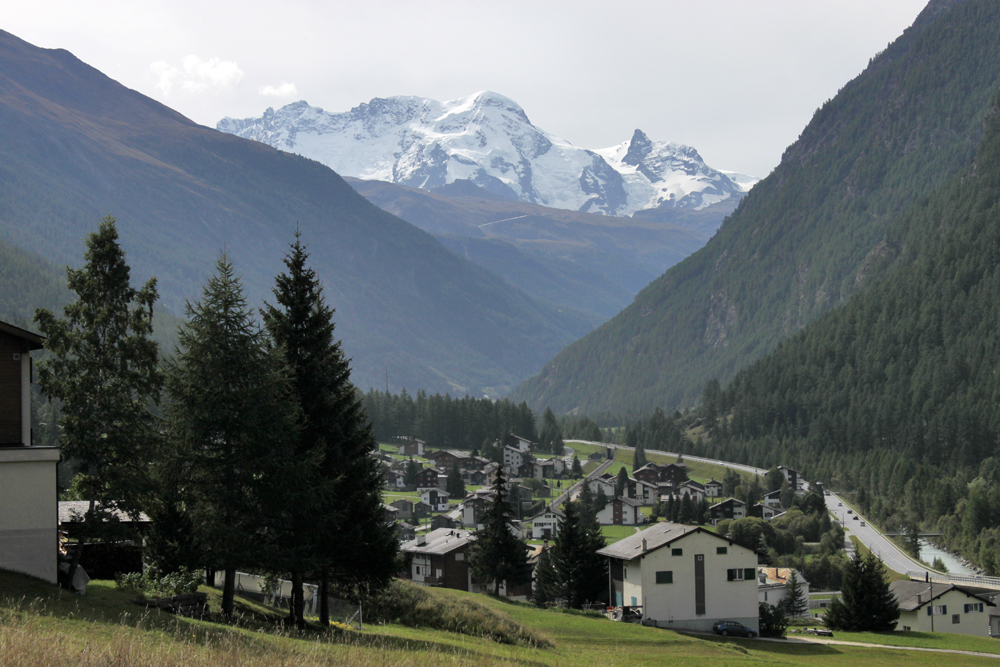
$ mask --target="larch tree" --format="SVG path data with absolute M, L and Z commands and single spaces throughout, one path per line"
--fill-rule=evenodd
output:
M 292 572 L 295 591 L 292 615 L 298 625 L 304 626 L 303 577 L 309 573 L 320 580 L 321 624 L 329 624 L 328 589 L 332 583 L 361 597 L 387 584 L 397 570 L 398 545 L 393 527 L 384 518 L 382 499 L 383 473 L 376 457 L 377 443 L 350 376 L 350 365 L 335 334 L 334 311 L 325 302 L 316 272 L 306 264 L 308 254 L 298 234 L 284 260 L 287 272 L 277 275 L 274 293 L 277 305 L 268 305 L 264 312 L 265 325 L 287 361 L 292 379 L 292 392 L 300 409 L 293 449 L 301 470 L 294 497 L 289 497 L 288 521 L 284 528 L 282 563 Z
M 100 223 L 98 231 L 87 236 L 84 268 L 67 270 L 68 285 L 78 299 L 64 308 L 64 320 L 45 309 L 38 309 L 34 316 L 53 358 L 39 363 L 39 383 L 46 396 L 61 400 L 60 441 L 65 458 L 76 463 L 84 476 L 77 486 L 89 503 L 68 577 L 70 583 L 75 575 L 85 543 L 102 526 L 112 524 L 112 511 L 117 509 L 136 517 L 147 499 L 150 482 L 148 472 L 157 436 L 156 423 L 148 408 L 159 399 L 162 377 L 158 368 L 159 352 L 157 344 L 151 339 L 153 308 L 157 295 L 155 279 L 151 279 L 139 290 L 130 285 L 130 270 L 119 242 L 115 219 L 106 216 Z
M 166 408 L 167 427 L 178 459 L 184 462 L 188 503 L 197 540 L 214 567 L 225 570 L 222 611 L 228 618 L 233 613 L 236 569 L 271 563 L 286 521 L 288 506 L 282 494 L 296 483 L 296 466 L 292 449 L 300 422 L 290 374 L 282 354 L 268 342 L 267 333 L 256 323 L 230 259 L 223 253 L 217 263 L 215 272 L 204 288 L 201 300 L 186 306 L 187 323 L 179 329 L 179 348 L 168 366 L 166 387 L 170 398 Z

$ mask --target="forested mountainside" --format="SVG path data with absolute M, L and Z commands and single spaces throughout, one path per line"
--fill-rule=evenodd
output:
M 906 205 L 931 192 L 970 163 L 981 135 L 983 114 L 1000 81 L 1000 3 L 983 0 L 933 0 L 905 33 L 872 59 L 868 67 L 819 110 L 770 176 L 756 185 L 709 243 L 645 288 L 621 314 L 567 348 L 513 394 L 536 407 L 550 405 L 557 411 L 626 411 L 694 404 L 711 377 L 725 383 L 737 372 L 862 287 L 870 267 L 883 251 L 886 226 Z
M 496 274 L 535 297 L 566 308 L 590 312 L 595 318 L 594 327 L 619 313 L 642 288 L 668 268 L 704 245 L 726 214 L 731 211 L 730 200 L 703 210 L 667 209 L 681 224 L 673 224 L 667 219 L 633 219 L 558 209 L 491 196 L 480 188 L 453 183 L 445 189 L 447 194 L 433 193 L 388 182 L 345 179 L 372 203 L 435 236 L 447 247 Z
M 406 387 L 455 392 L 501 391 L 527 376 L 565 345 L 592 327 L 592 317 L 540 302 L 448 250 L 429 235 L 370 204 L 327 166 L 198 125 L 168 108 L 118 84 L 65 51 L 40 49 L 0 30 L 0 238 L 59 265 L 81 265 L 85 238 L 105 215 L 114 215 L 137 283 L 155 274 L 163 305 L 181 314 L 185 300 L 196 296 L 223 248 L 241 273 L 251 301 L 259 303 L 270 296 L 274 276 L 298 226 L 331 305 L 337 309 L 338 330 L 360 386 L 384 386 L 386 374 L 392 389 Z
M 973 166 L 931 196 L 921 198 L 888 226 L 882 238 L 880 257 L 869 269 L 870 287 L 826 315 L 737 376 L 724 391 L 713 383 L 706 389 L 704 407 L 712 432 L 710 454 L 764 466 L 781 462 L 801 469 L 809 479 L 828 480 L 838 488 L 858 491 L 859 502 L 876 517 L 894 526 L 922 525 L 943 529 L 947 543 L 964 551 L 993 573 L 1000 572 L 1000 343 L 1000 93 L 985 120 L 985 134 Z

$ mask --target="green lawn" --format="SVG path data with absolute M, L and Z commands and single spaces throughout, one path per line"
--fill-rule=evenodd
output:
M 854 667 L 869 665 L 908 667 L 946 663 L 951 667 L 984 664 L 983 658 L 884 649 L 693 636 L 632 624 L 615 623 L 599 617 L 562 613 L 455 591 L 433 589 L 431 595 L 442 604 L 479 603 L 542 638 L 546 648 L 501 644 L 483 637 L 403 625 L 366 625 L 364 631 L 326 632 L 314 627 L 304 633 L 280 628 L 283 613 L 240 600 L 241 623 L 234 625 L 178 618 L 159 611 L 145 612 L 109 582 L 91 582 L 86 598 L 68 594 L 50 585 L 22 576 L 0 571 L 0 662 L 21 667 L 40 667 L 57 664 L 91 667 L 114 665 L 141 667 L 193 666 L 202 667 L 318 667 L 322 665 L 368 665 L 375 667 L 458 665 L 543 667 L 548 665 L 563 667 L 678 665 L 684 667 L 759 667 L 764 665 Z M 837 638 L 884 643 L 918 642 L 929 647 L 997 651 L 998 644 L 963 637 L 936 635 L 903 635 L 849 636 L 841 632 Z M 219 591 L 206 588 L 214 611 L 218 609 Z
M 946 633 L 899 632 L 885 633 L 866 633 L 844 632 L 837 631 L 834 638 L 839 640 L 883 645 L 958 650 L 1000 655 L 1000 641 L 989 637 L 973 637 L 965 635 Z
M 635 526 L 615 525 L 604 525 L 600 527 L 607 544 L 611 544 L 634 534 L 637 530 Z

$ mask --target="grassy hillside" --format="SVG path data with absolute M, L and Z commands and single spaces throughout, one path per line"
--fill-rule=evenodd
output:
M 330 169 L 318 163 L 197 125 L 168 108 L 118 84 L 65 51 L 39 49 L 0 30 L 0 240 L 34 252 L 57 265 L 80 265 L 84 238 L 106 214 L 115 216 L 137 283 L 155 274 L 165 307 L 182 314 L 185 300 L 196 298 L 220 251 L 225 249 L 241 273 L 251 301 L 258 304 L 269 295 L 296 227 L 301 229 L 330 305 L 337 309 L 338 331 L 360 387 L 383 386 L 388 371 L 390 387 L 459 393 L 502 389 L 528 376 L 557 351 L 592 327 L 594 319 L 540 302 L 445 248 L 429 235 L 370 204 Z
M 863 287 L 870 266 L 881 256 L 887 224 L 914 200 L 932 192 L 970 163 L 982 131 L 982 119 L 990 98 L 1000 83 L 1000 4 L 987 0 L 934 0 L 907 31 L 873 59 L 867 69 L 818 110 L 797 141 L 787 149 L 779 166 L 752 190 L 709 243 L 649 285 L 622 314 L 568 347 L 514 393 L 535 406 L 551 405 L 554 410 L 618 411 L 689 405 L 697 401 L 709 378 L 724 381 Z
M 302 633 L 276 630 L 276 615 L 256 605 L 240 603 L 244 621 L 236 627 L 176 618 L 161 612 L 144 614 L 105 582 L 92 582 L 86 597 L 72 596 L 14 574 L 0 572 L 0 654 L 6 667 L 36 667 L 64 664 L 92 667 L 112 665 L 154 667 L 181 665 L 227 666 L 356 665 L 404 666 L 443 665 L 602 665 L 805 665 L 853 666 L 859 664 L 913 666 L 940 662 L 942 655 L 882 649 L 679 635 L 673 632 L 585 616 L 548 611 L 447 590 L 429 591 L 441 603 L 471 601 L 547 637 L 552 647 L 538 648 L 504 644 L 463 634 L 391 624 L 328 634 L 313 630 Z M 957 666 L 983 664 L 983 658 L 949 653 L 948 662 Z M 981 642 L 971 641 L 968 648 L 975 650 Z

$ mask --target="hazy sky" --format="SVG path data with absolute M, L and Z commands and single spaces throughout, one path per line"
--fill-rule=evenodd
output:
M 448 101 L 482 90 L 496 91 L 519 102 L 535 125 L 580 147 L 602 148 L 626 141 L 637 127 L 654 139 L 692 144 L 713 167 L 765 177 L 821 104 L 866 67 L 868 60 L 910 25 L 927 0 L 624 0 L 380 1 L 215 2 L 211 0 L 34 0 L 4 5 L 0 27 L 40 47 L 64 48 L 118 81 L 168 105 L 200 123 L 212 126 L 224 116 L 247 117 L 301 99 L 330 111 L 345 111 L 376 96 L 413 95 Z

